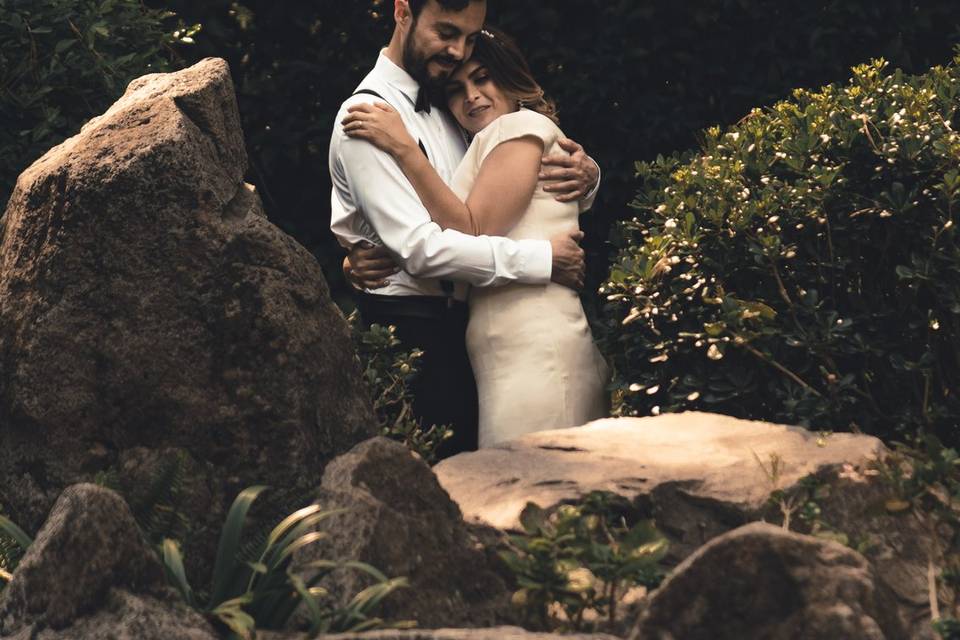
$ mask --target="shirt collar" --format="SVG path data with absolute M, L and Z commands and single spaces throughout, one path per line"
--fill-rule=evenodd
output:
M 419 84 L 409 73 L 389 59 L 386 54 L 386 48 L 381 51 L 375 66 L 375 69 L 378 75 L 403 94 L 410 100 L 411 104 L 416 104 L 420 88 Z

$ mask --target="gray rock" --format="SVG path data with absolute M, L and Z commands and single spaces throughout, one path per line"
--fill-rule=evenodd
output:
M 111 589 L 108 593 L 102 608 L 89 616 L 80 618 L 67 628 L 60 630 L 26 627 L 11 636 L 0 636 L 14 640 L 218 640 L 223 636 L 216 633 L 202 616 L 182 604 L 168 602 L 149 596 L 135 595 L 122 590 Z
M 712 540 L 685 560 L 653 594 L 631 637 L 646 640 L 739 640 L 746 638 L 825 640 L 870 640 L 901 639 L 909 637 L 893 613 L 892 595 L 878 582 L 869 562 L 853 550 L 834 542 L 787 532 L 778 527 L 763 523 L 753 523 Z
M 483 629 L 449 629 L 393 631 L 389 630 L 350 634 L 332 634 L 321 636 L 322 640 L 617 640 L 614 636 L 602 634 L 558 634 L 529 632 L 517 627 L 503 626 Z M 258 632 L 258 640 L 306 640 L 306 636 L 298 634 L 278 634 Z
M 448 458 L 433 468 L 441 484 L 460 507 L 468 521 L 482 522 L 503 529 L 519 529 L 519 514 L 529 500 L 545 507 L 578 499 L 593 490 L 611 491 L 654 509 L 659 526 L 672 537 L 672 549 L 678 558 L 683 558 L 710 538 L 761 516 L 773 487 L 754 455 L 767 464 L 770 453 L 779 455 L 785 464 L 778 488 L 787 489 L 805 476 L 845 462 L 857 462 L 884 449 L 875 437 L 835 433 L 819 444 L 818 435 L 802 428 L 745 420 L 714 414 L 690 412 L 650 418 L 603 419 L 575 428 L 534 433 L 495 447 Z
M 819 501 L 822 521 L 828 524 L 831 529 L 842 532 L 852 544 L 856 545 L 870 562 L 879 581 L 894 594 L 897 606 L 896 611 L 911 640 L 934 640 L 937 636 L 931 627 L 927 567 L 928 555 L 931 551 L 931 535 L 928 529 L 909 513 L 890 514 L 884 505 L 891 496 L 889 488 L 877 479 L 863 474 L 861 469 L 849 468 L 839 473 L 823 473 L 822 481 L 828 495 Z M 941 604 L 952 602 L 955 596 L 947 585 L 941 583 L 939 596 Z M 934 559 L 939 567 L 949 566 L 941 552 L 934 552 Z
M 145 76 L 131 83 L 125 95 L 101 116 L 90 121 L 79 134 L 52 149 L 21 175 L 6 211 L 0 243 L 0 501 L 24 528 L 36 530 L 60 490 L 120 461 L 126 450 L 179 448 L 216 467 L 214 494 L 230 499 L 245 485 L 260 483 L 309 491 L 318 485 L 324 462 L 377 432 L 345 320 L 332 302 L 320 268 L 309 252 L 265 219 L 256 190 L 242 181 L 247 162 L 233 87 L 225 61 L 209 58 L 181 72 Z M 225 504 L 187 516 L 219 525 Z
M 82 484 L 69 487 L 59 498 L 40 532 L 20 563 L 10 583 L 0 596 L 0 637 L 56 639 L 103 638 L 158 640 L 174 637 L 201 640 L 217 637 L 204 619 L 189 609 L 168 586 L 158 559 L 146 546 L 126 504 L 116 493 L 96 485 Z
M 503 579 L 490 567 L 482 545 L 469 535 L 459 510 L 439 484 L 428 466 L 404 446 L 385 438 L 373 438 L 331 462 L 326 469 L 317 502 L 327 508 L 346 508 L 347 512 L 322 522 L 322 528 L 330 537 L 298 556 L 296 562 L 301 565 L 315 559 L 355 559 L 368 563 L 392 577 L 407 577 L 411 586 L 394 593 L 383 602 L 376 615 L 389 620 L 415 620 L 424 628 L 491 626 L 513 621 L 513 611 L 509 602 L 510 594 Z M 324 584 L 341 604 L 370 583 L 366 575 L 355 572 L 339 572 Z
M 492 525 L 505 529 L 518 528 L 518 514 L 529 500 L 546 507 L 578 499 L 593 490 L 611 491 L 632 501 L 636 518 L 653 517 L 671 542 L 668 564 L 677 564 L 703 544 L 739 526 L 762 519 L 780 522 L 778 510 L 769 506 L 768 499 L 775 486 L 757 461 L 758 457 L 769 470 L 771 453 L 779 456 L 783 464 L 776 487 L 792 495 L 802 490 L 797 481 L 811 474 L 828 490 L 817 500 L 823 523 L 862 547 L 883 587 L 895 595 L 895 611 L 913 639 L 932 639 L 927 598 L 927 533 L 913 518 L 892 516 L 883 508 L 887 490 L 875 479 L 842 469 L 862 469 L 887 451 L 879 440 L 867 436 L 837 433 L 824 437 L 804 429 L 702 413 L 682 413 L 642 419 L 605 419 L 577 428 L 531 434 L 498 447 L 459 455 L 433 467 L 442 485 L 461 508 L 467 521 Z M 792 527 L 804 531 L 805 524 L 794 515 Z M 953 595 L 943 590 L 940 601 L 950 602 Z

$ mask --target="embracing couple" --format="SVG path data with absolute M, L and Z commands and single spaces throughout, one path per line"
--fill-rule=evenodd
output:
M 485 25 L 486 0 L 394 0 L 395 31 L 373 68 L 341 108 L 331 137 L 329 164 L 333 183 L 331 227 L 341 244 L 352 250 L 343 267 L 360 291 L 357 302 L 364 322 L 395 326 L 403 346 L 425 351 L 414 390 L 413 411 L 426 424 L 451 424 L 455 432 L 441 451 L 441 457 L 499 443 L 532 431 L 575 426 L 605 415 L 607 366 L 594 344 L 577 292 L 583 286 L 584 256 L 579 244 L 578 214 L 591 204 L 599 182 L 599 168 L 581 147 L 560 132 L 553 103 L 545 98 L 518 49 L 503 33 Z

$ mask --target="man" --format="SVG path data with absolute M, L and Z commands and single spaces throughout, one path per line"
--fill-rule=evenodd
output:
M 384 287 L 359 294 L 358 305 L 366 323 L 393 324 L 403 345 L 425 351 L 414 389 L 414 413 L 426 424 L 452 424 L 455 433 L 440 455 L 476 449 L 476 388 L 465 347 L 466 286 L 495 286 L 512 282 L 543 284 L 551 280 L 572 288 L 582 287 L 584 265 L 578 230 L 544 241 L 469 236 L 435 225 L 395 160 L 369 143 L 345 136 L 340 123 L 351 105 L 382 100 L 394 107 L 441 177 L 449 183 L 467 145 L 453 120 L 426 100 L 431 90 L 441 88 L 449 76 L 470 54 L 486 18 L 486 0 L 395 0 L 394 15 L 396 26 L 391 40 L 372 70 L 338 112 L 331 139 L 329 164 L 333 183 L 331 228 L 343 246 L 353 248 L 365 243 L 382 246 L 402 269 Z M 563 142 L 571 157 L 546 159 L 542 177 L 556 180 L 548 188 L 561 194 L 558 199 L 577 200 L 597 184 L 599 169 L 575 142 Z M 358 261 L 369 257 L 356 250 L 352 254 Z

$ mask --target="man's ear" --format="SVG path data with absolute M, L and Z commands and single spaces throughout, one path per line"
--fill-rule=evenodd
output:
M 395 0 L 394 5 L 394 18 L 397 25 L 406 25 L 406 23 L 412 19 L 412 11 L 407 0 Z

